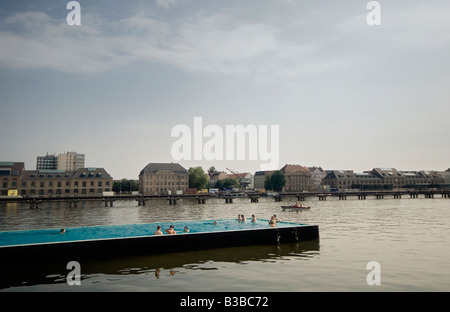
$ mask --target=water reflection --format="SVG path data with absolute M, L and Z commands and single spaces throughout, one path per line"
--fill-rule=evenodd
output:
M 248 246 L 195 251 L 131 257 L 118 257 L 107 259 L 80 262 L 81 270 L 81 284 L 88 282 L 88 284 L 97 283 L 103 280 L 117 279 L 125 275 L 154 275 L 157 280 L 163 275 L 173 275 L 188 271 L 195 271 L 220 270 L 223 263 L 245 264 L 249 262 L 275 262 L 288 259 L 293 260 L 307 260 L 319 255 L 319 240 L 292 244 Z M 1 270 L 0 289 L 17 290 L 21 291 L 28 290 L 20 286 L 27 286 L 40 285 L 40 289 L 45 289 L 45 285 L 60 284 L 65 284 L 67 274 L 71 271 L 66 269 L 67 262 L 62 261 L 47 263 L 35 263 L 30 259 L 21 263 L 2 265 Z

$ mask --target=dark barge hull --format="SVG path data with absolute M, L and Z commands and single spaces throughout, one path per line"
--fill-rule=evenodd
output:
M 287 227 L 260 229 L 194 233 L 157 236 L 129 237 L 123 238 L 103 239 L 50 243 L 8 246 L 0 247 L 0 262 L 33 261 L 43 261 L 61 259 L 77 260 L 109 257 L 114 256 L 145 255 L 207 249 L 252 245 L 263 245 L 293 243 L 319 239 L 319 229 L 317 225 L 294 225 Z

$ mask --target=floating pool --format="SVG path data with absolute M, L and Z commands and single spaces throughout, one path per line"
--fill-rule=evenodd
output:
M 60 234 L 60 228 L 54 229 L 43 229 L 23 231 L 12 231 L 0 232 L 0 259 L 37 255 L 38 257 L 49 256 L 99 256 L 111 254 L 172 252 L 186 250 L 215 248 L 233 246 L 263 244 L 273 244 L 306 240 L 319 239 L 318 226 L 299 224 L 288 222 L 277 222 L 277 227 L 270 227 L 267 220 L 239 222 L 235 220 L 225 219 L 227 220 L 216 220 L 156 223 L 65 228 L 65 234 Z M 153 235 L 159 224 L 163 231 L 173 225 L 177 235 Z M 184 232 L 185 225 L 189 228 L 189 232 Z

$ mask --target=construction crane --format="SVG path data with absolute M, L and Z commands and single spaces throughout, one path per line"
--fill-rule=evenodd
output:
M 228 168 L 225 168 L 229 171 L 237 178 L 240 184 L 243 188 L 247 188 L 251 183 L 252 182 L 251 179 L 239 176 L 239 172 L 236 172 Z

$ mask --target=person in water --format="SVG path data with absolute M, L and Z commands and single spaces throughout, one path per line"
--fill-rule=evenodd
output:
M 174 226 L 172 225 L 171 224 L 170 228 L 165 230 L 166 233 L 171 234 L 176 234 L 176 231 L 174 231 Z
M 187 233 L 189 232 L 189 230 L 187 226 L 184 227 L 184 232 Z
M 60 234 L 65 234 L 65 229 L 64 228 L 60 230 Z
M 256 223 L 256 218 L 254 214 L 252 214 L 252 218 L 251 222 Z
M 275 215 L 273 215 L 270 220 L 269 223 L 269 224 L 271 227 L 275 227 L 276 226 L 276 222 L 278 221 L 282 221 Z
M 160 227 L 158 224 L 157 229 L 154 233 L 154 235 L 163 235 L 162 231 L 161 230 L 161 225 Z
M 246 220 L 245 216 L 243 215 L 241 215 L 241 222 L 245 222 Z

